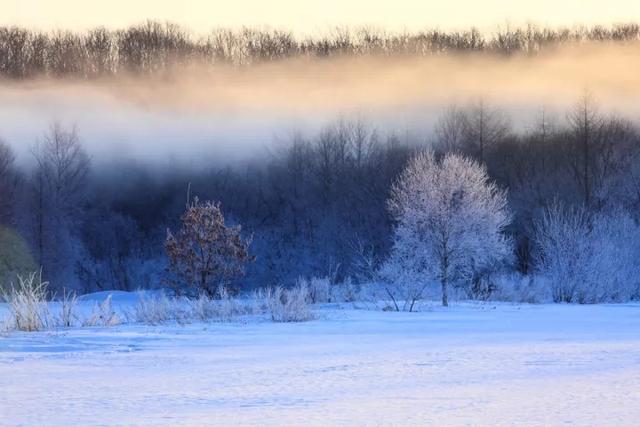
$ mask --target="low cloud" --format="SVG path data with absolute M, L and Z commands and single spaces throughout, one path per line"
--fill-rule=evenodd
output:
M 485 53 L 417 58 L 405 57 L 373 58 L 295 59 L 244 67 L 188 67 L 160 77 L 136 78 L 118 77 L 93 81 L 39 80 L 0 83 L 0 135 L 14 145 L 22 159 L 28 158 L 28 149 L 53 120 L 77 124 L 82 137 L 93 156 L 100 159 L 129 157 L 142 161 L 164 161 L 179 158 L 186 162 L 202 160 L 204 152 L 211 153 L 217 162 L 224 163 L 261 152 L 276 138 L 288 135 L 293 130 L 311 131 L 338 116 L 355 115 L 384 130 L 427 134 L 439 111 L 450 103 L 462 103 L 481 97 L 511 113 L 515 126 L 525 126 L 533 113 L 543 105 L 562 114 L 588 87 L 605 109 L 633 117 L 638 113 L 637 100 L 640 96 L 640 43 L 575 45 L 532 56 L 497 57 Z

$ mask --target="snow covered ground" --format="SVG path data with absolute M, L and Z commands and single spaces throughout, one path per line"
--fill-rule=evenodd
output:
M 638 425 L 640 418 L 640 304 L 587 306 L 486 304 L 460 303 L 448 309 L 436 308 L 419 313 L 400 313 L 344 309 L 328 306 L 318 309 L 318 320 L 296 324 L 276 324 L 266 321 L 166 326 L 123 325 L 111 328 L 76 328 L 43 333 L 14 333 L 0 338 L 0 426 L 62 425 L 162 425 L 293 425 L 316 426 L 343 425 L 577 425 L 610 426 Z

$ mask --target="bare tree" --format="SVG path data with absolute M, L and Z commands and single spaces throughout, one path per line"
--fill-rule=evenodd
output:
M 87 184 L 87 178 L 90 168 L 90 160 L 82 145 L 75 127 L 66 130 L 60 123 L 54 122 L 41 141 L 37 143 L 32 152 L 37 165 L 32 180 L 33 197 L 32 204 L 32 212 L 34 216 L 32 233 L 34 240 L 38 262 L 42 265 L 44 273 L 54 285 L 56 281 L 66 280 L 62 272 L 74 268 L 72 260 L 78 250 L 75 239 L 78 226 L 77 222 L 82 212 L 81 202 L 84 196 L 83 192 Z
M 481 163 L 485 162 L 487 151 L 508 135 L 510 126 L 508 118 L 501 110 L 494 108 L 488 104 L 483 97 L 478 100 L 470 104 L 465 111 L 464 132 L 464 139 L 470 153 L 478 157 Z
M 367 55 L 401 55 L 428 56 L 454 52 L 486 52 L 507 55 L 518 53 L 536 53 L 546 48 L 574 42 L 589 41 L 636 41 L 640 35 L 640 27 L 636 24 L 615 25 L 607 28 L 600 26 L 569 29 L 540 28 L 530 25 L 524 28 L 506 28 L 488 37 L 476 29 L 445 32 L 437 30 L 414 32 L 387 33 L 366 28 L 338 28 L 328 34 L 299 40 L 290 32 L 279 30 L 241 28 L 236 30 L 214 29 L 209 37 L 196 39 L 176 24 L 149 22 L 119 30 L 91 29 L 86 32 L 42 32 L 16 27 L 0 27 L 0 74 L 12 78 L 28 78 L 43 75 L 61 77 L 69 76 L 87 78 L 126 72 L 138 73 L 163 72 L 177 66 L 194 64 L 221 64 L 246 65 L 292 57 L 330 57 L 338 55 L 362 56 Z
M 436 123 L 435 128 L 435 143 L 438 151 L 447 152 L 459 152 L 476 157 L 483 163 L 486 159 L 488 149 L 492 148 L 506 138 L 509 133 L 510 126 L 508 118 L 501 110 L 491 107 L 483 97 L 463 107 L 453 105 L 446 108 Z
M 37 144 L 33 153 L 38 165 L 37 172 L 42 179 L 43 183 L 57 209 L 69 210 L 75 208 L 82 195 L 82 191 L 85 186 L 90 168 L 90 159 L 83 147 L 75 126 L 67 129 L 59 122 L 54 122 L 51 126 L 41 142 Z
M 602 125 L 602 119 L 598 113 L 598 108 L 593 96 L 589 91 L 585 91 L 583 95 L 573 110 L 568 116 L 568 118 L 575 143 L 576 152 L 572 153 L 575 173 L 582 185 L 583 191 L 583 202 L 585 206 L 589 206 L 591 202 L 593 189 L 591 176 L 593 172 L 592 159 L 592 147 L 595 143 L 599 129 Z
M 435 125 L 436 144 L 438 149 L 444 152 L 458 152 L 462 151 L 466 135 L 468 118 L 464 110 L 454 104 L 446 108 L 441 115 Z

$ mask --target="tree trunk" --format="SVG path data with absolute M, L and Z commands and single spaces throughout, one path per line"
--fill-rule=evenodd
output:
M 210 296 L 213 296 L 211 295 L 211 291 L 206 285 L 206 280 L 207 276 L 206 271 L 202 270 L 204 271 L 200 271 L 200 292 L 204 292 Z
M 42 273 L 44 266 L 44 207 L 43 182 L 42 171 L 39 172 L 38 193 L 38 211 L 37 215 L 38 225 L 38 262 Z
M 448 291 L 447 282 L 446 278 L 443 278 L 441 282 L 442 288 L 442 304 L 444 307 L 448 307 Z
M 442 260 L 441 269 L 441 275 L 440 275 L 442 290 L 442 304 L 444 307 L 448 307 L 448 280 L 449 258 L 449 253 L 445 250 L 444 256 Z M 445 249 L 447 248 L 447 244 L 445 244 Z
M 589 137 L 590 139 L 589 130 L 590 124 L 588 114 L 588 106 L 585 100 L 584 113 L 583 147 L 584 165 L 584 198 L 585 206 L 589 206 L 590 202 L 590 194 L 589 171 Z

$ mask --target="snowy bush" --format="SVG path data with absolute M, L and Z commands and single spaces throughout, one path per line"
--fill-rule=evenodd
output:
M 610 301 L 623 301 L 637 297 L 640 289 L 640 227 L 625 213 L 617 211 L 607 214 L 590 215 L 584 208 L 568 209 L 556 205 L 547 210 L 536 226 L 537 272 L 549 281 L 553 300 L 559 302 L 595 303 Z
M 61 327 L 71 327 L 77 325 L 79 318 L 77 311 L 78 300 L 75 293 L 64 290 L 61 300 L 53 302 L 49 301 L 48 282 L 43 282 L 40 272 L 33 272 L 26 277 L 18 276 L 18 286 L 12 286 L 11 291 L 3 296 L 9 302 L 10 315 L 4 324 L 4 329 L 31 332 Z
M 174 321 L 181 324 L 188 323 L 192 321 L 229 321 L 238 316 L 259 312 L 259 307 L 263 307 L 265 303 L 249 302 L 245 304 L 241 300 L 233 298 L 226 288 L 221 285 L 213 298 L 203 293 L 196 298 L 184 298 L 170 299 L 164 294 L 153 294 L 149 295 L 142 293 L 135 309 L 134 321 L 152 325 L 156 325 Z
M 192 316 L 195 320 L 202 321 L 208 321 L 212 319 L 217 319 L 219 316 L 219 309 L 216 305 L 215 300 L 204 294 L 202 294 L 197 298 L 188 300 Z
M 164 293 L 156 294 L 141 292 L 137 303 L 134 310 L 135 317 L 135 321 L 151 325 L 158 325 L 170 321 L 176 321 L 179 323 L 184 323 L 190 317 L 188 311 L 181 307 L 180 300 L 176 299 L 169 299 Z
M 509 258 L 512 254 L 512 243 L 503 233 L 511 218 L 507 203 L 507 194 L 490 181 L 485 168 L 473 160 L 454 154 L 448 154 L 439 162 L 431 151 L 416 156 L 409 164 L 392 188 L 389 209 L 396 222 L 394 233 L 394 243 L 391 255 L 381 269 L 381 275 L 393 284 L 386 289 L 398 310 L 400 298 L 405 309 L 412 310 L 416 301 L 421 298 L 427 286 L 437 282 L 441 285 L 443 306 L 448 305 L 448 288 L 450 283 L 467 281 L 480 271 Z
M 619 211 L 609 215 L 600 215 L 595 218 L 593 226 L 593 233 L 596 247 L 599 248 L 599 253 L 596 257 L 597 280 L 605 290 L 600 293 L 600 299 L 587 300 L 587 302 L 598 302 L 603 301 L 620 302 L 640 298 L 640 227 L 629 215 L 624 212 Z
M 232 297 L 229 292 L 224 286 L 219 286 L 217 293 L 216 298 L 211 298 L 203 293 L 197 298 L 189 301 L 191 305 L 192 313 L 195 318 L 202 321 L 229 321 L 235 316 L 247 314 L 250 310 L 239 301 Z
M 250 295 L 250 304 L 248 309 L 250 312 L 250 314 L 261 314 L 269 312 L 269 306 L 267 298 L 267 293 L 264 289 L 260 288 L 253 291 Z
M 10 293 L 4 297 L 9 302 L 10 315 L 8 328 L 29 332 L 42 330 L 52 326 L 54 322 L 47 303 L 48 283 L 42 281 L 42 277 L 40 273 L 35 272 L 25 277 L 18 276 L 18 286 L 12 286 Z
M 327 278 L 322 278 L 314 277 L 308 280 L 301 278 L 298 281 L 299 284 L 303 284 L 307 287 L 309 294 L 309 301 L 314 304 L 317 303 L 325 303 L 330 302 L 331 296 L 331 281 Z
M 314 317 L 308 304 L 309 298 L 309 292 L 305 283 L 301 283 L 290 289 L 285 289 L 280 286 L 269 290 L 266 295 L 268 307 L 273 321 L 278 322 L 298 322 L 310 320 Z
M 14 330 L 29 331 L 38 331 L 61 327 L 81 326 L 86 327 L 101 327 L 114 326 L 130 322 L 157 325 L 173 322 L 185 324 L 195 321 L 208 322 L 223 322 L 247 315 L 264 315 L 270 312 L 274 320 L 287 322 L 307 320 L 312 317 L 308 307 L 309 295 L 307 284 L 302 284 L 290 290 L 265 291 L 261 289 L 255 291 L 245 299 L 233 297 L 226 288 L 221 286 L 213 297 L 203 294 L 196 298 L 172 298 L 161 292 L 144 291 L 139 293 L 139 298 L 134 306 L 114 306 L 111 294 L 100 302 L 93 305 L 90 312 L 81 317 L 82 311 L 78 310 L 78 299 L 74 293 L 64 293 L 61 299 L 54 301 L 47 301 L 47 283 L 40 280 L 40 276 L 35 273 L 26 278 L 20 278 L 19 286 L 6 296 L 10 310 L 8 318 L 0 319 L 0 330 L 9 332 Z
M 69 293 L 65 290 L 63 290 L 63 295 L 60 301 L 60 305 L 61 311 L 59 319 L 59 325 L 63 327 L 70 327 L 75 325 L 78 318 L 76 311 L 78 302 L 77 295 L 73 292 Z
M 363 299 L 363 295 L 361 295 L 360 289 L 360 285 L 354 284 L 351 278 L 347 278 L 341 283 L 334 284 L 331 288 L 331 297 L 330 295 L 331 302 L 354 302 Z
M 123 322 L 121 318 L 116 312 L 112 306 L 112 298 L 110 294 L 104 301 L 99 304 L 95 304 L 91 313 L 87 319 L 83 322 L 83 326 L 88 326 L 92 327 L 99 326 L 116 326 Z
M 537 304 L 538 303 L 548 302 L 552 300 L 548 284 L 544 278 L 529 275 L 527 276 L 514 273 L 506 273 L 498 275 L 492 278 L 492 284 L 494 288 L 491 294 L 491 300 L 521 303 Z

